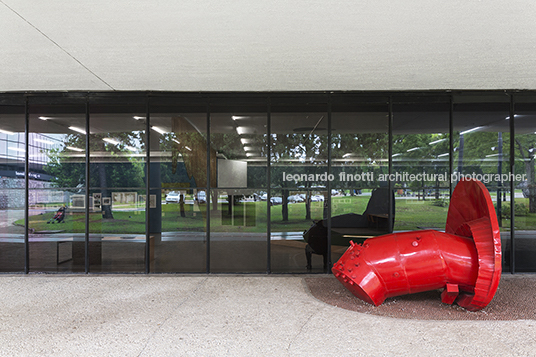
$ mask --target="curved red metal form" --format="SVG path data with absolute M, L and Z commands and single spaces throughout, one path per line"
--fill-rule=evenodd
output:
M 470 311 L 477 311 L 488 305 L 497 290 L 501 274 L 501 245 L 499 228 L 493 204 L 488 191 L 481 182 L 474 180 L 463 180 L 458 183 L 451 197 L 445 232 L 425 230 L 390 234 L 368 239 L 362 245 L 353 243 L 333 267 L 332 271 L 339 281 L 360 299 L 377 306 L 381 304 L 386 298 L 436 289 L 444 289 L 441 296 L 443 302 L 451 304 L 455 302 Z

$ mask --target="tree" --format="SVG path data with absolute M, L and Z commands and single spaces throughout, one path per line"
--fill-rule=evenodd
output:
M 100 189 L 102 197 L 112 197 L 108 187 L 143 187 L 145 178 L 143 159 L 129 155 L 135 150 L 136 145 L 143 147 L 144 135 L 140 131 L 130 133 L 90 134 L 90 150 L 94 158 L 90 160 L 89 175 L 90 179 L 89 186 Z M 85 154 L 77 157 L 72 155 L 77 152 L 72 149 L 85 150 L 85 144 L 86 136 L 82 134 L 69 134 L 64 139 L 64 146 L 60 149 L 54 149 L 47 152 L 49 160 L 44 170 L 53 177 L 52 182 L 57 188 L 85 188 Z M 102 206 L 103 218 L 113 219 L 113 214 L 110 205 Z
M 271 139 L 271 151 L 272 173 L 271 171 L 272 186 L 281 188 L 282 200 L 282 221 L 288 221 L 289 217 L 288 207 L 290 190 L 298 185 L 303 185 L 303 189 L 307 189 L 306 200 L 306 219 L 311 219 L 311 188 L 315 186 L 324 186 L 327 182 L 314 181 L 312 182 L 308 180 L 302 183 L 294 182 L 290 182 L 283 178 L 283 173 L 288 174 L 322 174 L 327 171 L 327 135 L 312 133 L 306 134 L 272 134 Z
M 524 168 L 527 180 L 526 179 L 526 184 L 524 184 L 523 190 L 525 194 L 529 199 L 529 213 L 536 213 L 536 185 L 535 168 L 534 139 L 532 135 L 524 136 L 517 136 L 515 140 L 519 153 L 524 164 Z
M 337 159 L 337 162 L 332 164 L 333 170 L 332 170 L 336 177 L 342 172 L 352 175 L 372 172 L 374 177 L 378 177 L 378 173 L 386 173 L 388 154 L 388 137 L 386 133 L 354 133 L 350 134 L 336 134 L 332 136 L 332 158 Z M 356 187 L 363 188 L 376 186 L 375 182 L 363 181 L 358 182 L 352 181 L 340 181 L 338 187 L 345 187 L 351 190 Z

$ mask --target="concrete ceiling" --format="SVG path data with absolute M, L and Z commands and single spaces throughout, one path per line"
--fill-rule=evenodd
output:
M 303 0 L 237 0 L 229 1 L 207 0 L 128 0 L 96 0 L 88 1 L 58 0 L 29 1 L 17 0 L 0 0 L 0 91 L 53 90 L 159 90 L 186 91 L 259 91 L 483 89 L 536 89 L 536 2 L 532 0 L 373 0 L 337 0 L 325 1 Z

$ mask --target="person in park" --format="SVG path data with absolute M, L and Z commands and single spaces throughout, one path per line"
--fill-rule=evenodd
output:
M 55 222 L 60 223 L 64 223 L 64 222 L 66 207 L 64 204 L 62 207 L 60 207 L 56 213 L 53 218 L 52 218 L 46 223 L 48 224 L 52 223 L 53 225 Z

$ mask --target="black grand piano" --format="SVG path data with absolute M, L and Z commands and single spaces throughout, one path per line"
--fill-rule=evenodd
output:
M 394 224 L 395 210 L 395 205 L 394 192 L 386 188 L 377 188 L 372 191 L 371 197 L 363 214 L 358 214 L 352 213 L 331 217 L 331 245 L 349 246 L 350 239 L 357 243 L 361 243 L 365 240 L 372 237 L 389 233 L 392 233 L 392 228 Z M 306 254 L 308 271 L 312 270 L 312 254 L 322 255 L 324 259 L 324 269 L 327 269 L 328 255 L 327 243 L 328 242 L 327 219 L 314 221 L 312 226 L 303 233 L 304 239 L 307 243 L 305 250 Z M 389 196 L 391 194 L 391 216 L 389 217 Z M 390 218 L 391 224 L 388 223 Z

